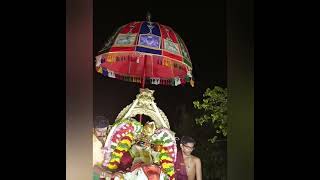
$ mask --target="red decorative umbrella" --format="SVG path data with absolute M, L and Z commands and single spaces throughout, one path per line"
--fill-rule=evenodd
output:
M 126 81 L 141 83 L 143 89 L 145 84 L 145 83 L 167 85 L 175 86 L 189 82 L 193 87 L 194 83 L 192 73 L 192 65 L 188 51 L 183 41 L 173 29 L 157 22 L 150 22 L 150 16 L 148 16 L 148 21 L 135 21 L 127 24 L 119 28 L 118 30 L 96 57 L 96 71 L 111 78 L 115 78 Z

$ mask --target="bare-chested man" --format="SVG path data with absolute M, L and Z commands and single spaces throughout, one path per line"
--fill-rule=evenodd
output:
M 178 180 L 202 180 L 201 160 L 197 157 L 191 154 L 194 149 L 194 147 L 196 143 L 194 139 L 190 137 L 184 135 L 181 139 L 180 148 L 181 146 L 181 151 L 179 151 L 177 155 L 177 159 L 175 165 L 175 179 Z

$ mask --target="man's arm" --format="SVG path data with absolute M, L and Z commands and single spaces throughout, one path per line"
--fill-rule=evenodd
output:
M 202 180 L 202 175 L 201 160 L 198 158 L 197 158 L 195 163 L 196 165 L 196 180 Z

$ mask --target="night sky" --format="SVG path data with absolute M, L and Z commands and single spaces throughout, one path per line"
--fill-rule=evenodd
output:
M 151 21 L 157 22 L 169 26 L 180 35 L 188 48 L 193 66 L 193 73 L 195 80 L 195 87 L 192 88 L 189 84 L 177 87 L 145 84 L 147 88 L 155 90 L 154 97 L 158 107 L 167 115 L 172 130 L 176 132 L 178 136 L 182 134 L 188 134 L 197 138 L 206 137 L 212 132 L 206 131 L 202 131 L 206 128 L 196 128 L 194 118 L 196 117 L 192 102 L 197 99 L 201 98 L 206 88 L 217 86 L 226 87 L 227 83 L 226 31 L 225 16 L 225 0 L 220 0 L 212 1 L 210 5 L 203 5 L 198 7 L 189 5 L 189 7 L 172 7 L 168 4 L 157 5 L 154 3 L 149 7 L 145 4 L 142 5 L 137 2 L 130 4 L 125 4 L 122 2 L 109 4 L 106 0 L 94 0 L 93 18 L 94 22 L 93 32 L 94 44 L 93 56 L 98 55 L 98 51 L 103 48 L 104 44 L 117 28 L 132 21 L 142 21 L 146 19 L 146 15 L 148 11 L 151 13 Z M 104 115 L 113 121 L 122 109 L 134 100 L 139 91 L 140 84 L 136 83 L 122 81 L 105 77 L 98 73 L 94 70 L 93 80 L 94 92 L 94 115 Z M 202 132 L 202 136 L 196 135 L 200 131 Z

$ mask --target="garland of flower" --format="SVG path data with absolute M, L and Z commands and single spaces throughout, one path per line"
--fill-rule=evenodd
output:
M 169 156 L 170 152 L 169 154 L 168 148 L 164 147 L 163 147 L 160 153 L 160 161 L 163 172 L 169 176 L 170 178 L 170 180 L 174 180 L 175 179 L 174 177 L 175 173 L 174 168 L 174 163 L 173 158 Z
M 159 157 L 160 158 L 160 162 L 163 172 L 169 176 L 170 180 L 174 180 L 175 171 L 174 168 L 174 144 L 171 139 L 167 139 L 168 135 L 166 132 L 163 132 L 159 134 L 162 137 L 157 136 L 156 139 L 154 139 L 153 143 L 157 144 L 162 146 Z
M 141 131 L 141 126 L 142 126 L 139 122 L 132 120 L 126 119 L 122 119 L 115 122 L 109 134 L 111 136 L 110 138 L 108 137 L 106 142 L 105 149 L 105 159 L 103 165 L 106 166 L 110 162 L 112 153 L 116 148 L 121 139 L 128 133 L 130 132 L 134 134 L 131 134 L 134 136 Z
M 130 132 L 129 133 L 122 137 L 120 141 L 111 155 L 111 159 L 107 165 L 107 167 L 110 171 L 114 171 L 119 167 L 120 161 L 124 153 L 128 151 L 130 148 L 132 144 L 133 140 L 133 134 L 134 133 Z
M 133 140 L 134 140 L 134 136 L 141 131 L 141 125 L 139 122 L 132 120 L 127 119 L 123 119 L 118 121 L 113 125 L 117 127 L 117 128 L 113 135 L 112 134 L 110 145 L 111 151 L 110 160 L 107 162 L 106 167 L 111 171 L 115 171 L 119 166 L 122 157 L 124 153 L 128 151 L 131 148 Z

